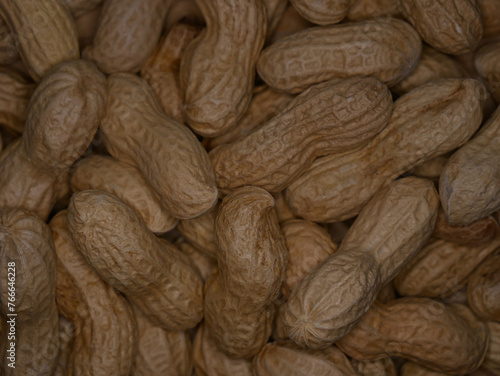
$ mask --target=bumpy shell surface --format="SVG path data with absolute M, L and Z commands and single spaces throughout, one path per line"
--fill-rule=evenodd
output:
M 500 209 L 500 156 L 499 152 L 500 148 L 500 108 L 498 108 L 481 130 L 475 137 L 451 156 L 442 173 L 439 184 L 440 198 L 448 220 L 451 224 L 466 225 L 492 214 Z
M 110 91 L 106 115 L 101 124 L 105 144 L 111 155 L 120 160 L 137 166 L 160 197 L 164 206 L 174 217 L 184 219 L 197 217 L 207 211 L 215 204 L 218 195 L 214 173 L 206 152 L 193 133 L 185 126 L 165 116 L 160 108 L 152 90 L 145 81 L 134 75 L 122 73 L 113 75 L 108 79 Z
M 311 165 L 317 157 L 343 152 L 357 148 L 369 141 L 386 126 L 391 114 L 392 100 L 390 92 L 384 84 L 374 78 L 350 78 L 352 79 L 330 81 L 313 86 L 294 99 L 280 114 L 250 134 L 232 143 L 215 149 L 209 153 L 216 174 L 217 184 L 221 190 L 226 191 L 247 185 L 259 186 L 273 193 L 283 190 Z
M 388 16 L 396 17 L 400 15 L 400 0 L 354 0 L 352 4 L 349 8 L 346 18 L 350 21 L 358 21 L 373 18 L 383 17 Z
M 281 91 L 297 93 L 316 83 L 336 78 L 345 78 L 357 76 L 372 76 L 389 85 L 396 84 L 416 67 L 422 50 L 421 40 L 417 33 L 407 22 L 388 18 L 332 26 L 307 29 L 277 41 L 261 53 L 257 65 L 258 73 L 269 86 Z
M 481 47 L 477 52 L 474 59 L 474 65 L 477 71 L 485 80 L 496 101 L 500 103 L 500 39 L 497 38 Z
M 329 156 L 319 159 L 286 190 L 286 198 L 290 207 L 295 214 L 309 220 L 324 222 L 334 222 L 350 218 L 358 214 L 374 193 L 414 166 L 434 157 L 452 150 L 465 143 L 474 133 L 481 123 L 484 88 L 478 81 L 470 79 L 445 79 L 423 85 L 402 96 L 395 102 L 389 125 L 383 130 L 366 146 L 353 152 Z
M 295 8 L 303 17 L 316 24 L 323 25 L 334 24 L 340 22 L 346 15 L 353 0 L 322 0 L 318 1 L 298 0 L 291 0 L 292 4 Z
M 385 358 L 384 359 L 369 361 L 359 361 L 355 359 L 351 359 L 351 363 L 353 367 L 358 373 L 361 376 L 397 376 L 398 374 L 392 358 Z
M 34 89 L 34 85 L 16 73 L 12 70 L 4 68 L 0 70 L 0 125 L 15 133 L 22 133 L 24 127 L 24 123 L 26 119 L 26 114 L 28 103 Z
M 98 375 L 129 376 L 133 363 L 133 355 L 136 350 L 137 335 L 133 313 L 124 297 L 113 288 L 104 282 L 94 270 L 87 263 L 75 246 L 68 228 L 67 210 L 60 212 L 51 220 L 50 224 L 57 254 L 57 305 L 62 314 L 70 320 L 75 323 L 75 337 L 73 346 L 69 356 L 67 369 L 70 375 L 83 375 L 87 374 Z
M 486 356 L 484 360 L 483 367 L 488 370 L 495 374 L 500 373 L 500 323 L 491 321 L 487 323 L 487 324 L 490 335 L 490 340 L 489 345 Z
M 230 1 L 226 0 L 196 0 L 198 5 L 204 16 L 207 26 L 186 50 L 182 58 L 180 72 L 180 83 L 184 92 L 185 112 L 186 119 L 196 133 L 205 136 L 214 136 L 222 134 L 233 127 L 247 108 L 251 100 L 255 71 L 255 65 L 266 36 L 267 19 L 265 7 L 261 0 Z
M 314 348 L 321 348 L 333 343 L 349 332 L 370 307 L 376 298 L 378 293 L 421 248 L 432 233 L 437 215 L 438 197 L 433 185 L 430 181 L 416 178 L 404 178 L 393 183 L 373 197 L 360 214 L 345 237 L 338 251 L 325 260 L 302 280 L 292 293 L 287 304 L 284 320 L 285 326 L 291 339 L 303 346 Z
M 154 236 L 135 212 L 115 196 L 101 191 L 90 190 L 79 192 L 73 195 L 68 210 L 68 222 L 71 233 L 77 247 L 87 261 L 107 283 L 124 293 L 152 322 L 166 330 L 183 330 L 194 327 L 203 317 L 203 281 L 186 256 L 167 241 Z

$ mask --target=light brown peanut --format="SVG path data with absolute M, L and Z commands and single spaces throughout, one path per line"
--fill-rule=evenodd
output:
M 426 180 L 412 177 L 398 180 L 376 194 L 364 208 L 350 229 L 337 252 L 330 256 L 308 274 L 293 291 L 288 301 L 284 321 L 285 326 L 291 339 L 303 346 L 314 348 L 321 348 L 333 343 L 348 333 L 368 310 L 376 298 L 378 293 L 421 248 L 432 233 L 437 215 L 438 197 L 432 183 Z
M 422 48 L 420 38 L 415 30 L 406 22 L 395 19 L 382 19 L 307 29 L 277 41 L 261 53 L 257 65 L 258 73 L 268 85 L 277 90 L 293 93 L 299 93 L 313 84 L 337 78 L 347 78 L 357 76 L 371 76 L 389 85 L 394 85 L 407 75 L 416 67 Z
M 250 134 L 230 144 L 222 145 L 209 153 L 214 168 L 219 189 L 224 192 L 248 185 L 258 186 L 274 193 L 281 191 L 289 185 L 309 167 L 317 157 L 348 151 L 364 145 L 386 126 L 391 114 L 392 100 L 390 92 L 384 84 L 373 78 L 355 78 L 330 81 L 313 86 L 298 96 L 277 116 Z
M 353 367 L 358 373 L 361 376 L 397 376 L 398 374 L 392 358 L 384 358 L 383 359 L 368 361 L 359 361 L 355 359 L 351 359 L 351 363 Z
M 475 53 L 474 64 L 477 71 L 485 80 L 497 103 L 500 103 L 500 37 L 485 44 Z
M 0 156 L 0 206 L 9 206 L 22 207 L 35 213 L 43 219 L 47 219 L 59 196 L 59 183 L 67 174 L 72 164 L 82 155 L 94 136 L 104 112 L 107 93 L 106 78 L 93 64 L 79 60 L 62 63 L 49 71 L 33 93 L 28 107 L 25 128 L 22 137 L 10 145 Z
M 182 55 L 187 46 L 200 32 L 200 28 L 191 25 L 180 23 L 173 25 L 169 32 L 160 42 L 141 70 L 141 75 L 149 84 L 156 95 L 162 108 L 166 115 L 180 123 L 184 122 L 182 111 L 183 103 L 182 96 L 179 85 L 179 68 Z
M 215 176 L 206 152 L 195 136 L 188 128 L 164 115 L 149 85 L 143 80 L 131 74 L 120 73 L 109 76 L 109 95 L 106 115 L 101 124 L 105 144 L 111 155 L 120 160 L 134 165 L 141 171 L 148 182 L 159 195 L 162 200 L 162 204 L 172 216 L 182 219 L 194 218 L 209 210 L 217 200 L 218 193 L 215 183 Z
M 5 208 L 0 211 L 0 262 L 2 266 L 0 284 L 1 302 L 0 313 L 5 326 L 0 339 L 0 347 L 3 365 L 1 374 L 5 376 L 24 375 L 51 376 L 56 366 L 59 347 L 59 323 L 56 302 L 56 262 L 54 246 L 49 227 L 41 220 L 29 212 L 16 208 Z M 12 332 L 12 326 L 15 340 L 8 339 L 8 334 Z M 7 318 L 7 314 L 17 314 Z M 14 350 L 9 346 L 14 342 Z
M 291 341 L 280 341 L 269 343 L 265 345 L 253 361 L 254 376 L 268 376 L 281 375 L 298 376 L 312 373 L 316 376 L 354 376 L 358 375 L 353 368 L 348 359 L 339 349 L 333 346 L 320 350 L 312 350 L 301 348 Z
M 0 69 L 0 126 L 5 127 L 11 132 L 18 134 L 22 133 L 24 127 L 24 123 L 26 119 L 26 114 L 29 100 L 34 90 L 34 86 L 21 76 L 10 69 Z
M 215 227 L 215 241 L 217 248 L 218 270 L 207 282 L 205 288 L 205 322 L 208 333 L 221 350 L 232 357 L 250 357 L 259 352 L 270 336 L 274 309 L 273 302 L 277 299 L 285 274 L 288 257 L 284 240 L 279 228 L 277 217 L 273 207 L 275 202 L 269 193 L 257 187 L 246 187 L 237 190 L 229 195 L 223 200 L 216 218 Z
M 104 282 L 94 270 L 87 263 L 75 246 L 68 228 L 68 212 L 65 210 L 60 212 L 51 220 L 50 225 L 57 255 L 57 278 L 56 295 L 58 308 L 63 315 L 75 324 L 75 336 L 74 343 L 69 355 L 67 371 L 69 376 L 74 375 L 98 375 L 129 376 L 133 365 L 133 356 L 136 350 L 137 335 L 133 313 L 126 300 L 110 286 Z
M 465 306 L 457 304 L 447 306 L 439 302 L 424 298 L 401 298 L 384 305 L 376 302 L 353 330 L 337 343 L 340 349 L 349 356 L 359 360 L 375 360 L 390 356 L 397 356 L 414 361 L 434 370 L 445 372 L 451 375 L 462 375 L 472 372 L 479 367 L 485 357 L 488 346 L 489 338 L 487 327 L 475 317 L 470 309 Z
M 486 356 L 484 360 L 483 366 L 486 370 L 490 371 L 495 375 L 500 373 L 500 322 L 490 322 L 486 323 L 488 328 L 490 336 L 490 340 Z
M 188 220 L 181 220 L 177 228 L 180 233 L 194 246 L 203 253 L 212 258 L 216 258 L 217 249 L 214 238 L 215 226 L 215 220 L 218 209 L 218 205 L 215 205 L 213 208 L 197 218 Z
M 443 169 L 448 160 L 452 152 L 446 153 L 425 161 L 409 170 L 409 174 L 410 173 L 415 176 L 429 179 L 438 182 Z
M 368 145 L 353 152 L 319 158 L 312 166 L 285 191 L 286 200 L 294 213 L 306 219 L 321 222 L 333 222 L 347 219 L 356 215 L 376 191 L 388 184 L 401 174 L 424 161 L 452 150 L 465 143 L 479 127 L 482 117 L 482 95 L 484 88 L 478 81 L 470 79 L 444 79 L 423 85 L 398 99 L 394 104 L 392 115 L 388 126 L 377 135 Z
M 55 370 L 52 376 L 65 376 L 68 374 L 69 360 L 74 344 L 75 338 L 75 326 L 73 322 L 67 319 L 63 315 L 59 315 L 59 349 L 57 365 Z
M 141 0 L 106 0 L 102 10 L 98 28 L 93 44 L 85 48 L 82 54 L 83 58 L 93 61 L 104 73 L 109 74 L 120 72 L 138 72 L 154 50 L 160 37 L 164 20 L 172 0 L 152 0 L 145 2 Z
M 68 8 L 57 0 L 32 1 L 28 0 L 1 0 L 0 5 L 0 14 L 4 19 L 14 35 L 14 41 L 31 76 L 35 81 L 39 81 L 47 72 L 51 68 L 61 62 L 79 58 L 78 40 L 74 22 Z
M 193 346 L 194 367 L 197 376 L 253 376 L 251 360 L 243 358 L 234 359 L 230 357 L 220 350 L 218 348 L 208 334 L 204 324 L 201 324 L 196 333 Z
M 476 268 L 468 278 L 467 289 L 467 296 L 468 304 L 477 316 L 485 320 L 494 321 L 500 321 L 500 247 L 495 252 L 486 257 L 482 263 Z
M 347 14 L 353 0 L 322 0 L 313 2 L 305 0 L 291 0 L 292 4 L 301 15 L 308 20 L 316 24 L 322 25 L 326 25 L 338 23 L 344 19 Z
M 400 0 L 354 0 L 348 11 L 346 18 L 350 21 L 359 21 L 368 19 L 373 18 L 389 16 L 395 17 L 400 15 Z
M 444 53 L 458 55 L 473 51 L 478 44 L 482 37 L 483 30 L 481 17 L 476 0 L 438 0 L 429 2 L 425 0 L 403 0 L 401 3 L 401 10 L 406 19 L 417 29 L 423 40 L 431 46 Z
M 275 210 L 276 210 L 279 222 L 282 223 L 288 220 L 296 219 L 293 213 L 288 206 L 284 198 L 283 192 L 279 192 L 279 193 L 272 194 L 275 201 Z
M 401 271 L 394 280 L 396 288 L 400 295 L 405 296 L 416 296 L 438 298 L 446 297 L 461 288 L 467 283 L 467 279 L 472 272 L 483 260 L 500 246 L 500 237 L 497 236 L 494 240 L 484 244 L 478 244 L 474 245 L 454 243 L 443 240 L 434 240 L 424 247 Z
M 476 136 L 452 155 L 446 165 L 441 175 L 439 184 L 440 198 L 449 223 L 459 225 L 467 225 L 500 210 L 500 156 L 497 152 L 500 148 L 500 106 Z
M 194 327 L 203 317 L 203 282 L 201 277 L 191 264 L 188 258 L 166 240 L 155 237 L 136 213 L 116 197 L 108 193 L 90 190 L 79 192 L 73 195 L 68 209 L 68 222 L 71 233 L 77 247 L 85 259 L 107 283 L 125 294 L 131 303 L 135 304 L 152 322 L 166 330 L 184 330 Z
M 255 73 L 254 69 L 258 55 L 263 46 L 267 28 L 266 9 L 261 0 L 248 0 L 235 2 L 224 0 L 197 0 L 198 5 L 204 16 L 207 26 L 196 40 L 188 46 L 181 60 L 180 81 L 184 94 L 186 120 L 195 132 L 201 135 L 211 137 L 222 134 L 234 127 L 247 108 L 251 99 Z
M 114 194 L 136 211 L 152 232 L 159 233 L 163 233 L 171 230 L 177 225 L 178 220 L 174 218 L 162 207 L 161 200 L 158 195 L 149 185 L 138 169 L 133 166 L 123 163 L 111 157 L 99 155 L 90 155 L 79 162 L 73 171 L 71 178 L 71 187 L 73 192 L 92 189 L 101 190 Z

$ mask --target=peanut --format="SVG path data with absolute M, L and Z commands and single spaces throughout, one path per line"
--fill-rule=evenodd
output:
M 490 334 L 490 340 L 489 345 L 486 356 L 484 360 L 483 366 L 486 370 L 491 371 L 494 375 L 500 373 L 500 323 L 491 321 L 491 322 L 486 323 Z
M 34 212 L 43 219 L 47 219 L 58 197 L 59 191 L 58 183 L 66 176 L 72 164 L 82 155 L 94 136 L 104 111 L 107 90 L 106 79 L 93 64 L 79 60 L 62 63 L 49 71 L 33 93 L 28 107 L 25 128 L 22 137 L 10 145 L 0 156 L 0 206 L 20 207 Z
M 173 216 L 182 219 L 194 218 L 209 210 L 216 202 L 218 194 L 213 170 L 205 150 L 189 129 L 164 115 L 149 85 L 143 80 L 130 74 L 118 73 L 109 77 L 109 95 L 106 115 L 101 124 L 105 144 L 111 155 L 124 162 L 135 165 L 143 174 L 148 182 L 161 198 L 163 207 Z
M 280 192 L 278 193 L 273 194 L 274 202 L 275 200 L 275 210 L 276 210 L 279 222 L 282 223 L 288 220 L 296 219 L 293 213 L 288 206 L 285 200 L 284 196 L 282 192 Z
M 338 251 L 325 260 L 303 279 L 293 291 L 287 304 L 284 321 L 290 338 L 301 345 L 313 348 L 321 348 L 333 343 L 348 333 L 357 323 L 373 303 L 382 287 L 394 278 L 402 267 L 419 251 L 431 234 L 437 217 L 438 196 L 431 182 L 416 178 L 406 178 L 394 182 L 385 189 L 376 194 L 370 202 L 365 206 L 345 237 Z
M 70 363 L 69 362 L 70 356 L 74 345 L 75 337 L 75 326 L 73 322 L 67 319 L 63 315 L 59 315 L 59 349 L 57 366 L 54 372 L 53 376 L 66 376 L 68 372 L 67 371 Z
M 494 37 L 500 35 L 500 9 L 498 6 L 498 0 L 476 0 L 482 17 L 483 29 L 483 38 Z
M 476 0 L 439 0 L 430 2 L 425 0 L 405 0 L 401 2 L 401 10 L 406 19 L 417 29 L 423 40 L 431 46 L 444 53 L 458 55 L 473 51 L 478 44 L 482 37 L 483 30 L 481 17 Z
M 500 39 L 498 38 L 483 45 L 476 53 L 474 60 L 474 64 L 477 71 L 486 81 L 491 92 L 498 103 L 500 103 L 500 67 L 499 69 L 500 61 Z
M 303 0 L 291 0 L 292 4 L 301 15 L 308 20 L 316 24 L 323 25 L 334 24 L 343 20 L 347 14 L 353 0 L 322 0 L 314 2 Z
M 392 99 L 387 87 L 374 78 L 352 78 L 345 80 L 330 81 L 313 86 L 294 99 L 279 115 L 248 135 L 230 144 L 221 146 L 211 151 L 209 155 L 213 164 L 219 189 L 224 192 L 247 185 L 259 186 L 273 193 L 279 192 L 288 186 L 320 156 L 352 150 L 365 144 L 386 126 L 391 113 Z
M 313 84 L 337 78 L 347 78 L 357 76 L 370 76 L 376 78 L 390 86 L 395 84 L 410 73 L 416 66 L 421 52 L 421 40 L 417 33 L 408 23 L 395 19 L 381 19 L 367 21 L 307 29 L 277 41 L 262 52 L 257 63 L 257 70 L 264 81 L 274 89 L 291 93 L 299 93 Z
M 440 298 L 447 296 L 459 289 L 467 283 L 467 279 L 474 269 L 490 254 L 496 250 L 500 245 L 500 237 L 497 236 L 495 239 L 485 244 L 470 245 L 454 243 L 443 240 L 436 240 L 431 242 L 422 249 L 401 271 L 394 280 L 396 288 L 400 295 L 405 296 L 416 296 Z
M 439 184 L 440 198 L 449 223 L 459 225 L 467 225 L 500 210 L 500 156 L 498 152 L 500 145 L 500 106 L 475 137 L 452 155 L 446 165 L 442 173 Z
M 189 45 L 182 57 L 180 71 L 180 81 L 184 94 L 186 120 L 195 132 L 201 135 L 211 137 L 219 135 L 234 127 L 249 105 L 251 98 L 255 73 L 254 69 L 258 55 L 263 46 L 267 28 L 266 9 L 261 0 L 248 0 L 235 2 L 224 0 L 197 0 L 198 5 L 207 23 L 207 27 L 194 42 Z
M 444 154 L 425 161 L 408 171 L 415 176 L 429 179 L 438 182 L 443 169 L 449 158 L 451 152 Z
M 203 280 L 206 281 L 217 267 L 217 263 L 216 259 L 209 256 L 205 253 L 197 249 L 196 247 L 185 241 L 175 244 L 181 251 L 188 256 L 191 262 L 196 268 L 199 272 Z
M 74 192 L 91 189 L 106 191 L 115 195 L 136 211 L 152 232 L 159 233 L 163 233 L 172 230 L 179 222 L 163 209 L 159 196 L 147 183 L 139 170 L 133 166 L 128 165 L 110 157 L 98 155 L 90 155 L 79 162 L 73 172 L 71 179 L 71 187 Z
M 73 195 L 68 209 L 68 222 L 71 233 L 77 247 L 85 259 L 107 283 L 126 295 L 130 302 L 137 306 L 154 324 L 166 330 L 183 330 L 194 327 L 202 318 L 203 312 L 202 279 L 198 273 L 192 266 L 188 258 L 166 240 L 155 237 L 136 213 L 116 197 L 108 193 L 90 190 L 79 192 Z
M 321 222 L 332 222 L 344 220 L 356 216 L 374 193 L 388 184 L 401 174 L 424 161 L 452 150 L 465 143 L 479 127 L 482 117 L 481 105 L 484 88 L 478 81 L 470 79 L 446 79 L 424 84 L 398 99 L 395 103 L 389 125 L 376 136 L 368 145 L 353 152 L 339 155 L 333 155 L 318 159 L 311 167 L 286 190 L 285 197 L 290 207 L 295 214 L 309 220 Z
M 62 314 L 75 324 L 75 335 L 74 344 L 69 356 L 67 370 L 69 375 L 118 375 L 129 376 L 133 365 L 133 355 L 136 350 L 136 331 L 133 313 L 125 299 L 111 287 L 102 281 L 95 271 L 89 266 L 76 248 L 68 228 L 68 212 L 65 210 L 60 212 L 51 220 L 50 225 L 57 255 L 57 278 L 56 295 L 58 307 Z
M 217 249 L 214 238 L 215 224 L 215 220 L 218 209 L 218 205 L 215 205 L 213 208 L 201 216 L 197 218 L 189 220 L 180 220 L 177 230 L 195 247 L 206 255 L 212 258 L 216 258 Z
M 384 358 L 383 359 L 370 361 L 359 361 L 355 359 L 351 359 L 351 363 L 360 376 L 397 376 L 398 374 L 392 358 Z
M 22 133 L 24 127 L 24 123 L 26 119 L 26 113 L 29 101 L 34 89 L 34 85 L 30 83 L 21 76 L 10 69 L 2 69 L 0 72 L 0 124 L 5 127 L 10 131 L 17 134 Z
M 31 76 L 36 81 L 40 81 L 50 68 L 64 61 L 80 58 L 76 30 L 74 22 L 68 9 L 57 0 L 32 1 L 28 0 L 1 0 L 0 5 L 0 14 L 4 19 L 14 35 L 14 41 Z
M 15 347 L 14 354 L 14 368 L 7 365 L 13 361 L 3 357 L 11 356 L 7 347 L 14 341 L 8 340 L 7 336 L 10 332 L 10 326 L 3 331 L 0 340 L 0 350 L 2 350 L 2 375 L 7 376 L 17 375 L 50 376 L 56 368 L 59 345 L 59 322 L 55 296 L 56 292 L 56 263 L 54 245 L 49 228 L 42 220 L 26 211 L 16 208 L 5 208 L 0 211 L 0 256 L 2 268 L 0 284 L 1 302 L 0 312 L 4 323 L 9 320 L 14 322 Z M 5 315 L 13 313 L 17 315 L 14 319 Z
M 218 270 L 207 282 L 205 288 L 205 322 L 208 333 L 221 350 L 232 357 L 250 357 L 259 352 L 270 336 L 273 316 L 273 302 L 277 299 L 285 274 L 288 256 L 284 240 L 279 228 L 277 217 L 273 208 L 274 201 L 271 195 L 262 189 L 254 187 L 246 187 L 237 190 L 224 198 L 217 214 L 215 225 L 215 241 L 217 248 Z
M 348 11 L 346 18 L 350 21 L 359 21 L 367 19 L 387 16 L 391 16 L 396 17 L 400 15 L 400 0 L 354 0 Z
M 486 325 L 477 320 L 468 307 L 458 304 L 446 306 L 442 303 L 424 298 L 401 298 L 384 305 L 376 302 L 362 319 L 360 323 L 346 336 L 340 340 L 337 344 L 344 353 L 358 360 L 375 360 L 390 356 L 397 356 L 414 361 L 431 369 L 454 375 L 462 375 L 472 372 L 479 367 L 485 357 L 488 346 L 489 338 Z

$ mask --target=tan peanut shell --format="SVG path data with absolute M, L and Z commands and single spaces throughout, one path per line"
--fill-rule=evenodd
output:
M 288 220 L 296 219 L 293 213 L 288 206 L 285 200 L 284 196 L 282 192 L 280 192 L 278 193 L 273 194 L 274 202 L 275 200 L 275 210 L 276 210 L 279 222 L 282 223 Z
M 199 217 L 192 219 L 181 220 L 176 229 L 195 247 L 206 255 L 212 258 L 216 258 L 217 248 L 215 244 L 214 234 L 215 230 L 215 220 L 218 209 L 218 205 L 215 206 Z
M 474 60 L 474 65 L 477 71 L 485 80 L 497 103 L 500 103 L 500 38 L 496 38 L 490 42 L 485 44 L 476 52 Z
M 203 281 L 186 256 L 166 240 L 155 237 L 136 213 L 114 195 L 100 191 L 90 190 L 76 193 L 72 197 L 68 210 L 68 223 L 73 238 L 78 249 L 86 260 L 108 284 L 125 294 L 131 303 L 135 305 L 155 324 L 166 330 L 183 330 L 194 327 L 203 317 Z
M 23 132 L 24 127 L 24 123 L 26 119 L 26 113 L 29 101 L 34 89 L 34 85 L 30 83 L 20 75 L 9 69 L 0 69 L 0 126 L 6 128 L 11 132 L 18 134 Z
M 185 115 L 187 121 L 195 132 L 201 135 L 211 137 L 222 134 L 234 127 L 247 108 L 251 99 L 255 73 L 255 66 L 259 53 L 263 46 L 266 35 L 267 20 L 265 7 L 261 0 L 248 0 L 236 2 L 225 0 L 196 0 L 208 25 L 186 50 L 181 60 L 180 77 L 181 87 L 184 91 Z
M 67 371 L 69 375 L 106 375 L 129 376 L 133 365 L 133 355 L 135 354 L 137 337 L 135 319 L 132 311 L 124 297 L 103 281 L 95 271 L 87 263 L 75 246 L 68 228 L 68 212 L 65 210 L 60 212 L 51 220 L 50 224 L 57 254 L 57 278 L 56 295 L 58 308 L 61 313 L 75 324 L 75 337 L 73 347 L 69 355 Z
M 416 67 L 407 77 L 391 88 L 392 91 L 401 94 L 407 93 L 417 87 L 432 81 L 443 78 L 460 78 L 467 77 L 467 73 L 460 63 L 451 57 L 428 46 L 424 46 L 422 52 L 420 59 Z
M 495 37 L 500 35 L 500 9 L 498 6 L 498 0 L 477 0 L 477 4 L 479 8 L 482 19 L 483 27 L 483 38 Z
M 444 79 L 423 85 L 398 99 L 394 104 L 393 111 L 387 127 L 383 130 L 367 145 L 353 152 L 329 156 L 316 160 L 311 167 L 286 190 L 286 200 L 294 213 L 306 219 L 321 222 L 334 222 L 343 220 L 356 216 L 375 192 L 388 184 L 401 174 L 424 161 L 452 150 L 465 143 L 479 127 L 482 119 L 482 95 L 484 88 L 478 81 L 470 79 Z
M 197 376 L 253 376 L 251 360 L 243 358 L 231 358 L 219 349 L 208 334 L 204 324 L 201 324 L 198 329 L 195 336 L 193 346 L 193 350 L 194 366 Z
M 495 252 L 486 257 L 482 263 L 476 268 L 468 278 L 467 289 L 467 300 L 470 307 L 478 317 L 484 320 L 495 321 L 500 321 L 500 247 Z
M 482 37 L 483 31 L 481 16 L 477 4 L 477 0 L 438 0 L 429 2 L 425 0 L 403 0 L 401 3 L 401 9 L 404 16 L 417 30 L 425 42 L 443 53 L 458 55 L 473 51 L 478 44 Z
M 353 367 L 358 373 L 361 376 L 397 376 L 398 374 L 397 370 L 392 359 L 390 358 L 383 358 L 383 359 L 368 361 L 359 361 L 355 359 L 351 359 L 351 363 Z
M 143 80 L 131 74 L 120 73 L 109 76 L 109 96 L 106 115 L 101 124 L 105 145 L 112 156 L 124 162 L 133 164 L 141 171 L 148 182 L 159 195 L 162 200 L 162 204 L 172 216 L 183 219 L 194 218 L 209 210 L 216 202 L 218 193 L 215 183 L 215 176 L 206 152 L 195 136 L 188 128 L 164 115 L 149 85 Z
M 69 359 L 74 345 L 75 337 L 76 332 L 74 323 L 66 318 L 60 314 L 59 317 L 59 348 L 58 359 L 56 369 L 53 374 L 53 376 L 66 376 L 68 372 L 69 363 Z
M 183 104 L 182 94 L 179 85 L 179 72 L 181 57 L 188 44 L 199 34 L 200 28 L 191 25 L 180 23 L 173 25 L 168 34 L 160 42 L 141 70 L 141 75 L 148 83 L 156 95 L 165 114 L 180 123 L 184 122 L 182 111 Z
M 191 341 L 187 333 L 180 331 L 167 331 L 151 323 L 146 316 L 144 316 L 140 310 L 134 307 L 134 312 L 137 323 L 137 349 L 132 376 L 190 376 L 193 366 Z
M 106 191 L 115 195 L 136 211 L 152 232 L 159 233 L 163 233 L 171 230 L 177 225 L 178 220 L 174 218 L 162 207 L 161 200 L 157 193 L 152 189 L 138 169 L 133 166 L 123 163 L 111 157 L 99 155 L 90 155 L 79 162 L 73 170 L 71 178 L 71 187 L 73 192 L 91 189 Z
M 164 20 L 172 0 L 151 0 L 147 1 L 137 0 L 106 0 L 102 9 L 98 28 L 92 45 L 85 48 L 82 54 L 83 58 L 95 62 L 102 72 L 109 74 L 121 72 L 138 72 L 154 50 L 160 37 Z
M 28 0 L 2 0 L 0 4 L 0 14 L 6 22 L 9 28 L 14 34 L 14 40 L 22 58 L 31 76 L 35 81 L 39 81 L 47 72 L 52 67 L 62 62 L 79 58 L 79 50 L 76 30 L 74 22 L 68 8 L 57 0 L 32 1 Z
M 323 25 L 335 24 L 343 20 L 347 14 L 350 7 L 354 0 L 322 0 L 318 1 L 298 0 L 291 0 L 292 4 L 301 15 L 308 20 L 316 24 Z
M 489 340 L 488 331 L 485 323 L 480 322 L 467 307 L 459 304 L 447 305 L 427 298 L 401 298 L 386 304 L 375 302 L 369 311 L 363 317 L 360 323 L 346 336 L 336 343 L 342 351 L 351 357 L 360 360 L 375 360 L 384 358 L 388 356 L 397 356 L 414 361 L 434 370 L 445 372 L 451 375 L 462 375 L 472 372 L 479 367 L 485 357 Z
M 1 303 L 0 312 L 4 328 L 0 342 L 3 366 L 0 373 L 5 376 L 24 375 L 51 376 L 56 367 L 59 348 L 59 323 L 56 302 L 56 262 L 54 246 L 49 228 L 41 219 L 26 211 L 16 208 L 5 208 L 0 211 L 0 244 L 1 276 L 0 283 Z M 15 341 L 7 338 L 12 329 L 9 320 L 13 320 Z M 14 361 L 9 360 L 11 342 L 14 342 Z M 12 261 L 15 265 L 14 270 L 8 269 Z M 6 316 L 14 313 L 18 316 Z M 13 362 L 15 367 L 8 367 Z
M 442 173 L 439 184 L 440 198 L 450 224 L 467 225 L 500 210 L 500 156 L 498 152 L 500 148 L 500 106 L 476 136 L 452 155 L 446 165 Z
M 409 170 L 409 174 L 410 173 L 415 176 L 429 179 L 438 182 L 443 169 L 448 160 L 452 152 L 446 153 L 425 161 Z
M 393 17 L 400 16 L 400 0 L 354 0 L 349 8 L 346 18 L 350 21 L 359 21 L 374 18 L 383 17 L 387 17 L 391 16 Z
M 209 153 L 214 168 L 219 189 L 224 192 L 248 185 L 258 186 L 273 193 L 283 190 L 307 169 L 317 157 L 348 151 L 364 145 L 385 127 L 390 117 L 392 106 L 392 97 L 386 86 L 375 78 L 355 78 L 330 81 L 313 86 L 294 99 L 281 113 L 253 132 L 229 144 L 220 146 Z
M 224 144 L 230 144 L 241 138 L 245 137 L 276 116 L 284 109 L 285 109 L 293 98 L 290 94 L 278 92 L 266 86 L 255 88 L 253 97 L 247 110 L 235 127 L 222 135 L 211 139 L 209 144 L 211 149 Z
M 325 259 L 337 251 L 337 247 L 330 237 L 327 231 L 315 223 L 298 219 L 294 219 L 286 222 L 281 225 L 281 230 L 283 234 L 288 251 L 289 257 L 288 266 L 286 272 L 286 278 L 282 290 L 285 295 L 289 296 L 291 292 L 304 277 L 317 265 Z
M 310 28 L 277 41 L 263 51 L 258 59 L 257 68 L 260 76 L 271 88 L 292 93 L 299 93 L 313 84 L 337 78 L 347 78 L 357 76 L 371 76 L 389 85 L 394 85 L 411 72 L 417 65 L 422 47 L 420 38 L 415 30 L 407 23 L 400 20 L 387 18 L 325 27 Z
M 490 336 L 490 340 L 486 356 L 484 360 L 483 367 L 487 370 L 491 372 L 495 375 L 500 373 L 500 323 L 491 321 L 487 323 Z
M 403 296 L 416 296 L 438 298 L 445 297 L 458 290 L 467 283 L 467 278 L 480 263 L 500 246 L 500 237 L 497 236 L 494 240 L 484 244 L 471 245 L 455 243 L 443 240 L 435 240 L 426 245 L 401 271 L 394 280 L 395 286 L 399 294 Z
M 0 206 L 12 206 L 21 207 L 34 212 L 43 219 L 47 219 L 59 195 L 59 184 L 62 178 L 66 176 L 71 166 L 84 152 L 92 140 L 104 113 L 107 91 L 106 78 L 93 64 L 79 60 L 62 63 L 49 71 L 33 93 L 28 107 L 25 127 L 22 137 L 10 145 L 0 156 Z
M 237 190 L 224 198 L 217 214 L 215 225 L 215 240 L 217 248 L 218 270 L 205 284 L 205 322 L 208 333 L 221 350 L 232 357 L 250 357 L 259 352 L 270 336 L 274 308 L 273 303 L 278 297 L 281 285 L 284 280 L 288 256 L 284 240 L 280 230 L 277 217 L 273 207 L 275 202 L 269 193 L 257 187 L 246 187 Z
M 269 376 L 280 375 L 299 376 L 309 374 L 314 374 L 314 376 L 354 376 L 358 375 L 353 368 L 348 359 L 339 349 L 333 346 L 320 350 L 313 350 L 301 348 L 291 341 L 279 341 L 266 344 L 253 361 L 254 376 Z
M 410 177 L 398 180 L 376 194 L 364 208 L 350 229 L 337 252 L 330 256 L 309 273 L 296 287 L 288 300 L 284 323 L 290 338 L 300 345 L 312 348 L 322 348 L 333 343 L 345 335 L 352 329 L 374 302 L 378 293 L 421 248 L 432 233 L 437 216 L 438 196 L 432 183 L 427 180 Z

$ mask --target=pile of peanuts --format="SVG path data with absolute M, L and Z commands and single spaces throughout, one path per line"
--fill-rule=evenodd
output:
M 379 376 L 500 375 L 500 0 L 0 0 L 0 376 L 327 376 Z

